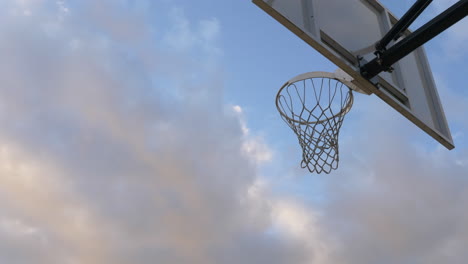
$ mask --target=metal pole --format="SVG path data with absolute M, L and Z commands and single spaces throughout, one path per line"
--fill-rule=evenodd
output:
M 467 16 L 468 14 L 468 0 L 460 0 L 451 7 L 399 42 L 381 54 L 381 56 L 374 59 L 368 63 L 361 67 L 361 75 L 370 80 L 381 72 L 390 68 L 390 66 L 409 54 L 419 47 Z
M 376 50 L 379 52 L 383 52 L 392 39 L 395 40 L 399 38 L 402 34 L 426 8 L 433 0 L 417 0 L 416 2 L 403 16 L 389 31 L 376 45 Z

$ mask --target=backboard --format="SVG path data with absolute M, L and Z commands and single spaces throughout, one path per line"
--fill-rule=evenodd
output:
M 377 0 L 253 0 L 254 3 L 352 77 L 354 83 L 364 94 L 375 94 L 432 137 L 449 149 L 454 149 L 452 138 L 438 94 L 429 64 L 423 46 L 393 65 L 393 72 L 383 72 L 369 81 L 360 74 L 360 66 L 374 58 L 375 45 L 391 28 L 399 20 Z M 404 35 L 411 34 L 408 29 Z

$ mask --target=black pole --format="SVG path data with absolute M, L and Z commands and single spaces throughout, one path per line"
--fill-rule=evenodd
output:
M 416 2 L 403 16 L 389 31 L 376 45 L 376 50 L 379 52 L 383 52 L 392 39 L 394 40 L 398 39 L 401 35 L 414 21 L 430 4 L 433 0 L 417 0 Z
M 468 0 L 460 0 L 451 7 L 399 42 L 384 52 L 378 57 L 361 67 L 361 75 L 368 79 L 373 78 L 381 72 L 390 68 L 395 63 L 415 50 L 419 47 L 433 38 L 468 15 Z

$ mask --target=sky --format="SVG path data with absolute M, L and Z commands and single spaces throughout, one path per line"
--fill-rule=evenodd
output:
M 0 193 L 0 263 L 18 264 L 187 263 L 200 264 L 267 263 L 271 264 L 466 263 L 468 242 L 468 120 L 465 113 L 468 108 L 468 92 L 466 88 L 468 25 L 466 18 L 425 46 L 456 147 L 450 152 L 376 97 L 356 94 L 353 108 L 346 118 L 340 134 L 340 168 L 330 174 L 311 174 L 299 167 L 301 155 L 296 137 L 278 115 L 274 102 L 277 90 L 289 78 L 308 71 L 334 71 L 336 67 L 249 1 L 127 0 L 5 0 L 0 2 Z M 454 0 L 435 1 L 414 24 L 414 29 L 453 4 Z M 401 16 L 413 1 L 382 1 L 396 16 Z

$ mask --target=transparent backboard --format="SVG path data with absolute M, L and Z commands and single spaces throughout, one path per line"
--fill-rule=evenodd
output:
M 375 94 L 447 148 L 452 150 L 454 147 L 452 139 L 424 49 L 421 47 L 393 65 L 393 72 L 383 72 L 369 81 L 360 75 L 360 66 L 376 57 L 373 53 L 375 43 L 383 37 L 398 20 L 392 13 L 376 0 L 253 0 L 254 3 L 339 67 L 353 78 L 353 82 L 366 94 Z M 407 29 L 406 35 L 412 33 Z

